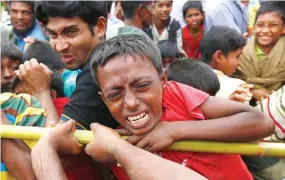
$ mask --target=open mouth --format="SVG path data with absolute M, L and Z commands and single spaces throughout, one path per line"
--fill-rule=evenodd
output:
M 148 121 L 150 116 L 148 112 L 143 112 L 139 114 L 134 116 L 128 116 L 126 119 L 129 124 L 131 124 L 132 127 L 137 128 L 142 128 Z

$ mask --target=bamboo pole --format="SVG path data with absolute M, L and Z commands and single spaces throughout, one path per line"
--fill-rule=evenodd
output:
M 210 153 L 214 153 L 237 154 L 253 156 L 261 156 L 276 157 L 285 158 L 285 143 L 277 143 L 265 142 L 255 143 L 251 142 L 247 143 L 230 143 L 220 142 L 198 141 L 182 141 L 174 143 L 169 149 L 171 150 L 182 151 L 203 152 Z M 19 126 L 5 125 L 0 125 L 0 137 L 3 138 L 19 139 L 26 140 L 37 140 L 51 129 L 48 128 L 34 127 Z M 76 130 L 74 134 L 76 138 L 80 143 L 85 144 L 89 143 L 92 139 L 93 135 L 92 131 L 82 130 Z M 125 136 L 121 138 L 126 138 Z

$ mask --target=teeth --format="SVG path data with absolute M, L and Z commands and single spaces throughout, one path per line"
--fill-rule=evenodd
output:
M 144 112 L 136 116 L 131 116 L 127 117 L 127 120 L 132 121 L 136 121 L 145 120 L 145 117 L 148 117 L 148 114 L 147 114 Z

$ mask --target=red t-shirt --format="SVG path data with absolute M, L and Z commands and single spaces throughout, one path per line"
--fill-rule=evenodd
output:
M 199 173 L 207 178 L 211 180 L 251 180 L 253 179 L 246 166 L 239 155 L 220 154 L 208 153 L 185 152 L 173 151 L 160 151 L 162 152 L 155 152 L 162 157 L 185 166 Z M 171 81 L 169 81 L 164 89 L 163 94 L 163 108 L 164 110 L 162 114 L 161 121 L 177 121 L 202 120 L 206 120 L 199 107 L 202 103 L 206 101 L 209 95 L 203 92 L 186 85 Z M 113 171 L 119 180 L 124 180 L 128 179 L 122 168 L 115 166 L 113 169 Z
M 182 30 L 182 43 L 183 41 L 182 47 L 183 49 L 186 53 L 189 58 L 195 58 L 197 59 L 201 57 L 201 53 L 199 51 L 200 46 L 200 42 L 203 37 L 204 30 L 204 26 L 202 24 L 201 29 L 201 31 L 199 35 L 198 36 L 194 38 L 189 31 L 189 30 L 188 26 L 185 26 Z
M 57 111 L 58 115 L 61 116 L 65 105 L 69 103 L 70 99 L 66 97 L 59 97 L 61 98 L 57 98 L 53 99 L 53 102 Z

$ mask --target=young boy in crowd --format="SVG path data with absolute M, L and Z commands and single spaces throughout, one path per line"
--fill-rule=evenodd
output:
M 163 68 L 168 68 L 169 64 L 176 60 L 179 56 L 180 55 L 179 50 L 176 44 L 171 41 L 167 40 L 162 40 L 157 43 L 157 47 L 159 48 L 162 60 Z
M 247 82 L 255 85 L 251 92 L 253 95 L 254 100 L 258 101 L 271 94 L 272 91 L 275 91 L 280 88 L 284 84 L 285 80 L 285 37 L 283 36 L 285 33 L 285 18 L 284 11 L 275 5 L 273 4 L 267 4 L 260 7 L 256 14 L 256 17 L 254 25 L 254 37 L 249 41 L 245 47 L 241 56 L 240 65 L 238 73 L 242 79 L 243 79 Z
M 219 79 L 221 87 L 219 91 L 216 96 L 241 102 L 248 102 L 251 98 L 251 94 L 249 90 L 252 86 L 247 84 L 243 81 L 239 79 L 229 77 L 235 72 L 240 63 L 239 59 L 242 52 L 243 48 L 246 44 L 245 38 L 235 30 L 222 26 L 213 26 L 204 36 L 201 42 L 200 47 L 201 56 L 202 61 L 209 65 L 213 68 Z
M 170 13 L 172 9 L 172 1 L 169 1 L 159 0 L 154 2 L 154 8 L 153 12 L 154 12 L 153 20 L 153 24 L 151 28 L 151 33 L 149 34 L 156 44 L 158 41 L 165 40 L 169 40 L 175 43 L 178 47 L 181 52 L 183 51 L 182 46 L 182 36 L 180 23 L 172 17 L 171 18 Z
M 32 59 L 33 58 L 37 59 L 39 63 L 42 63 L 51 68 L 56 70 L 60 73 L 63 80 L 64 86 L 64 96 L 68 97 L 70 98 L 75 90 L 76 86 L 76 78 L 77 76 L 80 72 L 80 70 L 75 70 L 71 71 L 66 69 L 65 66 L 61 60 L 61 58 L 58 53 L 54 50 L 48 42 L 44 41 L 40 41 L 36 40 L 36 41 L 30 44 L 24 52 L 22 60 L 23 63 L 28 60 Z
M 54 103 L 56 109 L 59 116 L 61 115 L 64 107 L 69 101 L 69 98 L 65 97 L 64 94 L 63 87 L 64 87 L 62 79 L 60 73 L 50 68 L 50 69 L 52 73 L 52 78 L 51 82 L 50 93 Z M 29 91 L 26 89 L 18 78 L 15 78 L 13 82 L 13 92 L 16 94 L 24 93 L 28 93 L 29 95 Z
M 188 85 L 192 87 L 200 90 L 207 93 L 212 96 L 215 96 L 218 91 L 219 91 L 220 87 L 219 79 L 212 69 L 211 67 L 200 61 L 199 61 L 192 59 L 184 58 L 186 59 L 180 59 L 175 61 L 170 64 L 167 70 L 167 79 L 173 81 Z
M 6 43 L 1 43 L 1 93 L 6 92 L 12 92 L 12 81 L 16 74 L 13 72 L 16 70 L 18 70 L 23 55 L 21 51 L 17 46 L 10 42 L 4 42 Z
M 157 149 L 157 154 L 166 159 L 176 162 L 194 170 L 209 179 L 253 179 L 242 160 L 239 155 L 200 153 L 169 151 L 161 151 L 176 141 L 189 139 L 196 140 L 231 141 L 247 141 L 260 139 L 262 137 L 269 135 L 274 131 L 272 122 L 262 113 L 244 104 L 212 97 L 205 93 L 185 85 L 171 81 L 167 82 L 165 74 L 163 70 L 158 48 L 147 38 L 137 35 L 126 35 L 115 37 L 99 45 L 96 50 L 92 55 L 91 68 L 95 83 L 99 85 L 99 94 L 109 109 L 113 116 L 122 126 L 130 131 L 137 136 L 144 136 L 142 141 L 138 142 L 137 146 L 141 147 L 147 150 Z M 120 167 L 114 167 L 113 169 L 116 176 L 120 179 L 128 179 Z M 151 135 L 151 143 L 146 140 Z M 165 121 L 160 124 L 159 121 Z M 250 117 L 251 121 L 247 121 Z M 164 145 L 158 143 L 165 143 Z
M 183 49 L 186 53 L 189 58 L 200 58 L 201 55 L 199 51 L 200 43 L 204 33 L 204 28 L 203 24 L 204 20 L 204 13 L 202 3 L 199 1 L 188 1 L 184 4 L 183 9 L 183 15 L 184 19 L 187 24 L 182 30 L 182 35 Z

